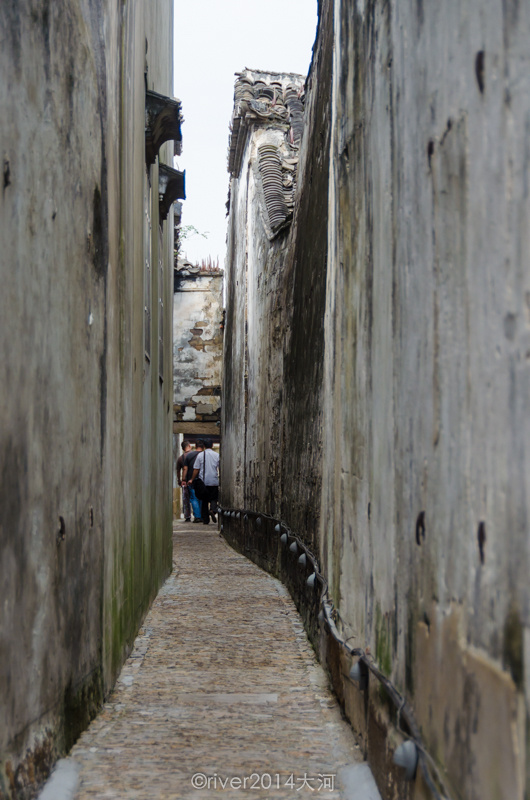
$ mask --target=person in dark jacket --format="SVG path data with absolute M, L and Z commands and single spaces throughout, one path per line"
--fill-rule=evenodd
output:
M 201 508 L 201 504 L 195 493 L 192 485 L 193 467 L 195 461 L 197 457 L 204 449 L 204 443 L 202 439 L 198 439 L 195 446 L 195 449 L 187 453 L 184 461 L 183 476 L 183 481 L 185 481 L 188 488 L 191 503 L 193 510 L 194 518 L 193 522 L 198 523 L 202 521 Z
M 183 452 L 176 461 L 177 481 L 182 490 L 182 508 L 185 521 L 191 521 L 191 511 L 189 489 L 187 482 L 183 479 L 182 475 L 184 464 L 185 455 L 191 451 L 191 443 L 185 439 L 181 445 Z

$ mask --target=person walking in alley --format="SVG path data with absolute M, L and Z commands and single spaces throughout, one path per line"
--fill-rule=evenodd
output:
M 203 524 L 209 524 L 211 515 L 212 521 L 216 522 L 217 503 L 219 491 L 219 454 L 213 451 L 213 444 L 211 439 L 204 439 L 204 451 L 198 455 L 193 464 L 193 480 L 200 478 L 205 484 L 201 500 L 202 520 Z M 212 509 L 210 509 L 210 503 L 212 503 Z
M 185 521 L 191 521 L 191 512 L 189 488 L 186 481 L 184 479 L 183 473 L 185 456 L 191 449 L 191 443 L 185 439 L 181 445 L 183 452 L 177 460 L 176 468 L 177 470 L 177 481 L 182 490 L 182 508 Z
M 195 461 L 200 452 L 202 452 L 204 448 L 204 443 L 202 439 L 198 439 L 195 446 L 195 449 L 189 451 L 184 458 L 184 464 L 182 478 L 187 487 L 191 504 L 193 511 L 194 518 L 193 522 L 197 523 L 201 522 L 201 504 L 195 493 L 192 485 L 193 467 Z

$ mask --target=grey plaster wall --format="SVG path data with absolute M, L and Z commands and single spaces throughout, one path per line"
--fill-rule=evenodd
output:
M 329 150 L 331 127 L 331 92 L 333 40 L 332 5 L 328 3 L 320 6 L 319 35 L 313 49 L 313 60 L 306 84 L 305 125 L 298 168 L 299 192 L 295 209 L 292 234 L 286 263 L 283 302 L 290 318 L 289 330 L 284 337 L 284 347 L 281 407 L 282 425 L 282 519 L 288 520 L 293 529 L 303 531 L 307 542 L 317 548 L 320 522 L 321 488 L 323 475 L 322 442 L 323 431 L 322 416 L 324 368 L 324 321 L 328 251 Z
M 341 441 L 342 448 L 324 447 L 325 469 L 332 479 L 323 485 L 322 555 L 346 630 L 367 646 L 413 703 L 430 748 L 447 769 L 456 792 L 465 797 L 524 796 L 525 649 L 529 639 L 528 418 L 528 259 L 526 243 L 529 89 L 523 54 L 528 50 L 530 18 L 519 4 L 487 2 L 465 8 L 456 2 L 437 7 L 403 2 L 359 4 L 336 3 L 329 267 L 326 321 L 325 443 Z
M 317 547 L 337 610 L 337 625 L 350 644 L 366 650 L 412 706 L 429 753 L 444 770 L 451 797 L 473 798 L 524 797 L 529 793 L 528 750 L 530 635 L 528 492 L 528 357 L 530 329 L 528 244 L 529 14 L 522 3 L 486 1 L 474 4 L 337 0 L 321 6 L 319 35 L 306 95 L 306 116 L 294 223 L 282 256 L 285 268 L 275 287 L 269 282 L 271 250 L 260 248 L 259 209 L 251 194 L 251 180 L 233 182 L 230 227 L 233 243 L 228 285 L 226 382 L 225 453 L 253 483 L 253 493 L 231 492 L 228 506 L 251 500 L 257 509 L 280 515 Z M 431 797 L 420 777 L 408 790 L 388 763 L 400 739 L 395 718 L 373 681 L 366 697 L 346 678 L 351 663 L 344 658 L 334 673 L 341 696 L 385 797 Z M 273 488 L 268 447 L 271 397 L 282 419 L 278 458 L 282 489 Z M 267 292 L 240 290 L 252 277 L 268 286 Z M 333 40 L 331 103 L 326 105 L 331 53 L 328 36 Z M 327 244 L 323 247 L 316 207 L 326 220 Z M 278 343 L 275 360 L 261 358 Z M 285 308 L 285 315 L 274 324 L 277 307 Z
M 61 3 L 24 1 L 2 3 L 0 12 L 2 82 L 0 88 L 3 177 L 0 210 L 2 292 L 0 298 L 1 474 L 0 531 L 2 599 L 0 613 L 0 797 L 31 797 L 56 757 L 70 746 L 110 688 L 145 611 L 171 565 L 171 233 L 158 227 L 157 165 L 151 169 L 151 192 L 144 159 L 144 69 L 148 64 L 148 87 L 170 95 L 172 7 L 170 2 L 109 4 L 95 0 Z M 158 341 L 159 297 L 165 299 L 163 369 L 158 362 L 158 347 L 149 363 L 144 357 L 144 235 L 152 241 L 153 275 L 153 337 Z M 150 209 L 151 230 L 144 234 L 145 207 Z M 161 156 L 169 161 L 170 145 Z

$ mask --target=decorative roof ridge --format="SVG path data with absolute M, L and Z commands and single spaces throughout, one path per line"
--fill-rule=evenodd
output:
M 246 67 L 240 72 L 235 72 L 234 75 L 239 76 L 243 75 L 249 72 L 258 74 L 262 75 L 273 76 L 288 76 L 298 78 L 305 83 L 306 76 L 302 74 L 293 72 L 277 71 L 271 71 L 267 70 L 255 69 Z
M 297 150 L 300 143 L 303 127 L 303 96 L 305 84 L 305 77 L 294 73 L 270 72 L 246 69 L 235 74 L 236 78 L 234 89 L 234 106 L 230 129 L 228 160 L 228 170 L 232 177 L 239 176 L 242 158 L 250 128 L 256 126 L 276 127 L 288 136 L 292 147 Z

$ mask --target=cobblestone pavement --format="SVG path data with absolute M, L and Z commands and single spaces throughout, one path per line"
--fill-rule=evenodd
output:
M 336 701 L 328 690 L 325 674 L 316 661 L 292 601 L 282 585 L 232 549 L 219 537 L 216 528 L 179 522 L 174 525 L 174 571 L 161 590 L 145 620 L 131 654 L 104 709 L 78 741 L 67 760 L 81 770 L 76 800 L 115 798 L 137 800 L 276 798 L 335 798 L 361 796 L 341 787 L 341 782 L 362 759 L 350 729 L 342 719 Z

